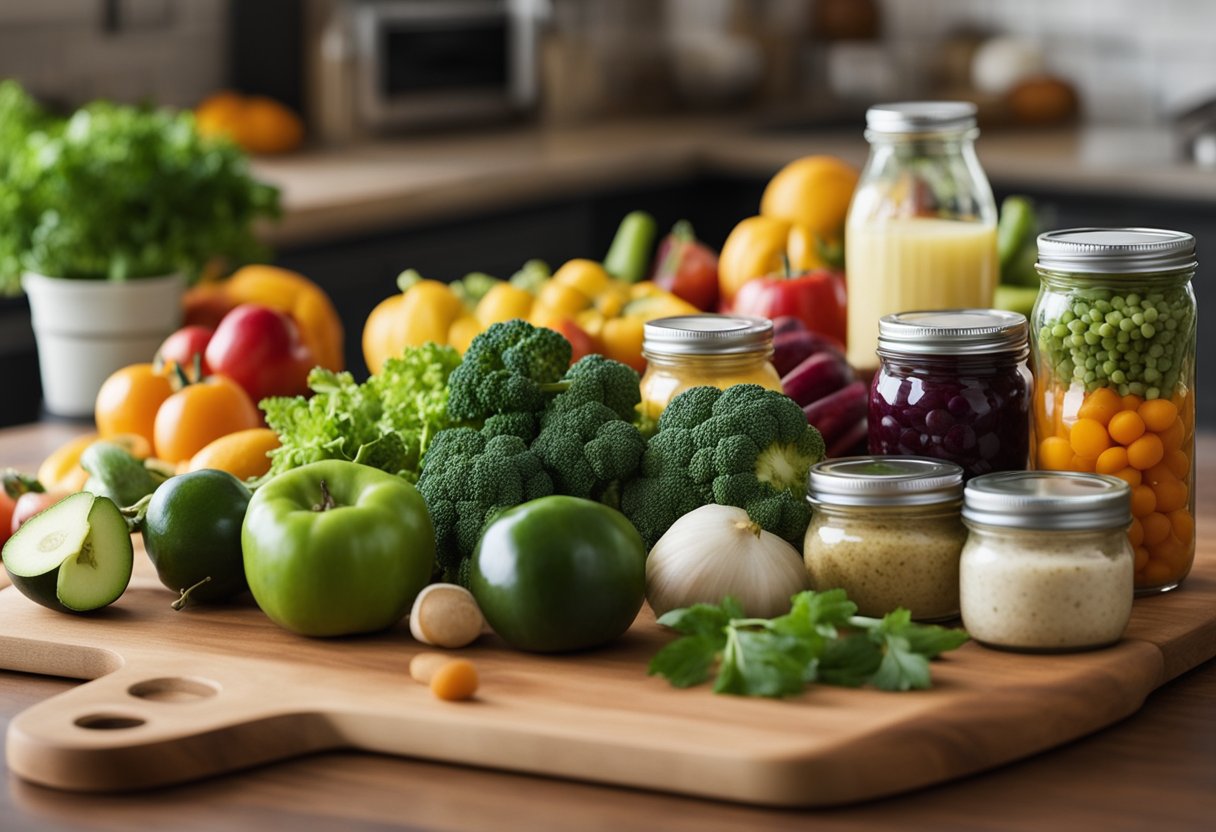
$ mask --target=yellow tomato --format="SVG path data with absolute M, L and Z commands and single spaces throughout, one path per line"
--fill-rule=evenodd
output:
M 153 445 L 158 458 L 176 464 L 193 456 L 214 440 L 231 433 L 261 426 L 259 413 L 243 389 L 235 382 L 225 376 L 214 375 L 201 382 L 186 386 L 166 399 L 156 414 Z
M 594 298 L 610 288 L 614 284 L 618 282 L 608 273 L 600 263 L 586 259 L 574 259 L 564 263 L 552 277 L 550 282 L 575 288 L 586 298 Z
M 153 443 L 155 418 L 160 405 L 173 394 L 172 386 L 166 375 L 160 372 L 150 363 L 130 365 L 120 369 L 107 378 L 98 392 L 95 408 L 95 419 L 99 434 L 104 438 L 126 433 L 143 437 L 149 444 Z
M 448 333 L 447 343 L 463 354 L 468 348 L 472 341 L 483 329 L 477 318 L 472 315 L 464 315 L 454 321 Z
M 269 452 L 280 446 L 278 435 L 270 428 L 252 428 L 234 432 L 213 440 L 192 456 L 184 465 L 185 472 L 207 469 L 223 470 L 242 480 L 263 476 L 269 469 L 271 464 Z
M 475 316 L 482 328 L 487 328 L 493 324 L 517 318 L 528 318 L 535 300 L 530 293 L 507 282 L 500 282 L 492 287 L 476 306 Z

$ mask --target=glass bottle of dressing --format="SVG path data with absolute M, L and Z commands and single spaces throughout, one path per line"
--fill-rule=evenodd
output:
M 975 154 L 976 107 L 964 101 L 886 103 L 868 109 L 866 136 L 872 149 L 849 208 L 845 237 L 848 296 L 848 361 L 863 372 L 877 367 L 878 320 L 884 315 L 916 309 L 990 308 L 998 278 L 996 235 L 997 212 L 992 190 Z

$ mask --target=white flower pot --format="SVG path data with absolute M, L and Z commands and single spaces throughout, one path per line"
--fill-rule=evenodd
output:
M 123 282 L 55 278 L 27 272 L 21 282 L 28 298 L 39 357 L 44 406 L 51 414 L 75 417 L 92 416 L 97 391 L 108 376 L 127 364 L 151 361 L 159 344 L 181 324 L 185 279 L 179 275 L 135 279 Z

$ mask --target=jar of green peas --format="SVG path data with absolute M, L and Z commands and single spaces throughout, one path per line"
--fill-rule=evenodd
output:
M 1196 301 L 1190 284 L 1196 269 L 1194 236 L 1184 232 L 1141 228 L 1083 228 L 1047 232 L 1038 238 L 1038 264 L 1042 287 L 1032 315 L 1031 341 L 1035 383 L 1032 435 L 1032 468 L 1094 472 L 1122 478 L 1132 487 L 1132 520 L 1128 534 L 1135 553 L 1135 586 L 1138 595 L 1175 589 L 1190 571 L 1195 549 L 1194 468 Z

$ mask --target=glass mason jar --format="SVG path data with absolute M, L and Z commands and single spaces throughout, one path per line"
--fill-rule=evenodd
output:
M 1038 469 L 1088 471 L 1120 477 L 1132 487 L 1132 520 L 1128 534 L 1135 556 L 1135 586 L 1140 595 L 1175 589 L 1190 571 L 1195 549 L 1194 492 L 1196 305 L 1190 282 L 1196 270 L 1194 237 L 1184 232 L 1131 228 L 1127 229 L 1073 229 L 1048 232 L 1039 237 L 1037 267 L 1043 284 L 1032 315 L 1032 346 L 1035 376 L 1032 465 Z
M 877 455 L 921 455 L 948 460 L 961 465 L 967 478 L 995 471 L 1026 469 L 1028 457 L 1031 378 L 1026 362 L 1028 351 L 1026 318 L 1018 313 L 986 308 L 902 313 L 885 316 L 880 320 L 878 350 L 881 364 L 871 383 L 868 418 L 870 453 Z
M 812 516 L 804 542 L 804 561 L 814 590 L 844 589 L 863 615 L 878 617 L 902 606 L 918 621 L 943 621 L 959 616 L 959 559 L 967 531 L 959 518 L 963 484 L 961 467 L 948 462 L 916 457 L 850 457 L 821 462 L 811 467 L 808 479 L 808 500 L 812 507 Z
M 991 307 L 998 274 L 996 235 L 997 211 L 991 187 L 976 157 L 974 141 L 978 134 L 973 103 L 944 101 L 899 103 L 875 106 L 868 109 L 866 137 L 872 148 L 849 208 L 845 236 L 848 300 L 848 361 L 862 372 L 875 369 L 879 319 L 887 314 L 911 310 Z
M 725 389 L 735 384 L 756 384 L 780 392 L 782 388 L 781 380 L 771 362 L 773 354 L 773 326 L 769 319 L 752 317 L 704 314 L 659 318 L 644 324 L 643 356 L 649 363 L 641 381 L 642 413 L 645 418 L 657 419 L 670 401 L 678 394 L 693 387 L 710 386 Z
M 960 598 L 963 624 L 972 637 L 986 646 L 1033 652 L 1063 652 L 1111 645 L 1121 637 L 1130 618 L 1133 596 L 1133 553 L 1125 532 L 1130 522 L 1130 488 L 1117 478 L 1092 474 L 1053 472 L 1003 472 L 974 478 L 965 488 L 963 519 L 970 531 L 960 564 Z

